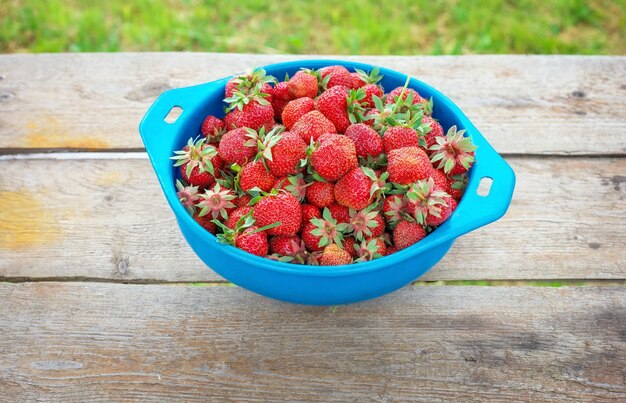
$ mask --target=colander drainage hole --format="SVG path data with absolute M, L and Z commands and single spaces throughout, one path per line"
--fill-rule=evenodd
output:
M 477 192 L 478 195 L 484 197 L 488 196 L 489 193 L 493 182 L 493 179 L 489 177 L 484 177 L 480 180 Z
M 175 123 L 180 116 L 182 114 L 183 110 L 180 106 L 175 106 L 170 109 L 170 110 L 166 116 L 165 116 L 164 120 L 166 123 L 171 124 Z

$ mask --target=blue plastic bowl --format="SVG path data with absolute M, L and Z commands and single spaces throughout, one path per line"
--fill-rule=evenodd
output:
M 201 123 L 207 114 L 223 115 L 224 86 L 230 77 L 208 83 L 164 92 L 154 103 L 143 118 L 139 130 L 154 169 L 184 237 L 200 259 L 221 276 L 240 286 L 268 297 L 290 302 L 314 305 L 330 305 L 350 303 L 374 298 L 398 289 L 421 276 L 445 255 L 457 237 L 503 217 L 510 203 L 515 183 L 515 176 L 513 171 L 455 104 L 437 90 L 422 82 L 412 78 L 409 85 L 423 96 L 434 100 L 434 115 L 446 130 L 453 125 L 466 130 L 478 147 L 475 162 L 469 174 L 469 183 L 465 193 L 457 208 L 449 219 L 419 243 L 386 257 L 368 262 L 341 266 L 305 266 L 272 261 L 249 254 L 234 247 L 219 244 L 214 236 L 206 231 L 190 217 L 177 198 L 175 186 L 176 171 L 170 159 L 174 151 L 183 147 L 189 138 L 198 134 Z M 265 66 L 267 73 L 282 79 L 286 72 L 291 76 L 301 68 L 317 69 L 329 65 L 342 65 L 351 70 L 358 68 L 368 71 L 375 67 L 367 64 L 337 60 L 302 60 Z M 385 76 L 381 83 L 387 92 L 405 83 L 407 76 L 395 71 L 381 68 L 379 72 Z M 478 184 L 485 176 L 493 180 L 489 194 L 484 197 L 477 194 Z M 175 105 L 184 111 L 173 124 L 165 123 L 164 118 Z

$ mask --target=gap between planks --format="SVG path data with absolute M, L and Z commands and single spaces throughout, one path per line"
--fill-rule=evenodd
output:
M 589 279 L 585 280 L 571 279 L 549 279 L 527 280 L 493 280 L 485 279 L 483 280 L 439 280 L 423 281 L 417 280 L 410 283 L 410 286 L 420 287 L 445 286 L 506 286 L 539 287 L 576 287 L 597 286 L 620 287 L 626 286 L 626 279 Z M 214 286 L 238 286 L 225 280 L 219 281 L 196 282 L 184 281 L 168 281 L 148 279 L 127 280 L 77 276 L 72 277 L 43 277 L 39 278 L 23 277 L 0 277 L 0 283 L 12 283 L 10 284 L 49 282 L 84 283 L 96 283 L 146 285 L 201 286 L 209 287 Z

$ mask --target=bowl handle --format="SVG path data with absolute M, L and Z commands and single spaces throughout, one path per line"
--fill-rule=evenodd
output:
M 161 94 L 155 101 L 146 113 L 138 127 L 146 150 L 155 169 L 164 163 L 169 168 L 170 163 L 169 159 L 171 150 L 171 143 L 175 140 L 176 134 L 180 127 L 184 115 L 193 115 L 202 106 L 197 100 L 205 98 L 208 91 L 223 90 L 225 79 L 200 85 L 169 90 Z M 182 108 L 182 112 L 174 122 L 168 123 L 165 119 L 174 107 Z
M 511 202 L 516 180 L 514 172 L 507 162 L 479 135 L 474 141 L 479 147 L 477 158 L 471 173 L 471 177 L 462 199 L 453 215 L 446 223 L 455 229 L 456 236 L 461 235 L 497 220 L 505 214 Z M 485 178 L 492 179 L 491 187 L 486 195 L 477 194 L 480 182 Z

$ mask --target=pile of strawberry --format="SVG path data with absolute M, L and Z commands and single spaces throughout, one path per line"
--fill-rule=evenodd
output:
M 225 88 L 226 115 L 223 119 L 210 115 L 202 123 L 200 135 L 172 157 L 182 176 L 176 183 L 180 201 L 196 221 L 219 240 L 256 255 L 285 262 L 304 264 L 337 265 L 367 261 L 391 254 L 416 243 L 450 217 L 461 197 L 467 181 L 466 173 L 474 161 L 475 147 L 463 131 L 453 126 L 445 134 L 441 125 L 432 116 L 432 103 L 407 86 L 395 88 L 386 95 L 380 84 L 379 70 L 350 72 L 342 66 L 329 66 L 316 71 L 303 69 L 281 83 L 261 69 L 230 79 Z

